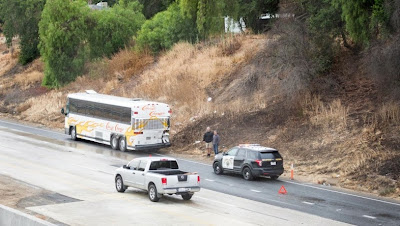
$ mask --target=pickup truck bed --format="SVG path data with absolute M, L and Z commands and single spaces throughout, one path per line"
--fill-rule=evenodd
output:
M 177 170 L 150 170 L 147 172 L 151 173 L 155 173 L 165 175 L 177 175 L 186 174 L 188 173 L 183 171 Z

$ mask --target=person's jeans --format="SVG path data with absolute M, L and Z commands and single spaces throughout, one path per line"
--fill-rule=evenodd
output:
M 213 144 L 214 153 L 217 154 L 218 154 L 218 144 Z

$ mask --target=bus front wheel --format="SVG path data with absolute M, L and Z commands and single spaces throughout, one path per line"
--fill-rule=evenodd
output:
M 128 149 L 127 148 L 126 138 L 122 136 L 121 138 L 120 136 L 119 143 L 119 149 L 123 152 L 124 152 Z
M 77 140 L 76 132 L 76 128 L 75 127 L 71 127 L 70 130 L 71 139 L 75 141 L 76 140 Z

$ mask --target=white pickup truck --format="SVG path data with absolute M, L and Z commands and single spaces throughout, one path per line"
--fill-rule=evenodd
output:
M 173 158 L 161 157 L 142 157 L 134 159 L 127 164 L 117 169 L 115 175 L 115 184 L 117 192 L 124 192 L 128 187 L 132 187 L 148 191 L 149 199 L 154 202 L 157 202 L 163 194 L 167 194 L 172 195 L 172 194 L 181 195 L 184 200 L 190 200 L 194 192 L 200 191 L 200 176 L 195 173 L 190 173 L 179 170 L 177 161 Z

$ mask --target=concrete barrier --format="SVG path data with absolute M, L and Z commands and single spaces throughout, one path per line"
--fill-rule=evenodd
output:
M 40 219 L 17 210 L 8 207 L 0 204 L 0 225 L 3 226 L 55 226 L 55 225 L 49 222 Z

